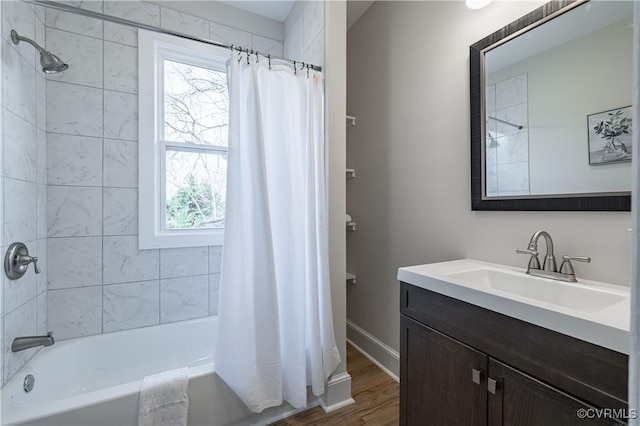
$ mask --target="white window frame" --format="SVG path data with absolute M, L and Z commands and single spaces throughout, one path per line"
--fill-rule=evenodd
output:
M 139 107 L 139 222 L 139 249 L 149 249 L 223 245 L 224 229 L 164 230 L 165 214 L 165 191 L 163 186 L 165 169 L 166 147 L 182 151 L 201 151 L 205 149 L 211 152 L 226 152 L 226 150 L 199 144 L 178 143 L 162 140 L 161 136 L 164 132 L 164 60 L 167 59 L 226 72 L 226 61 L 229 56 L 229 50 L 216 46 L 164 34 L 139 29 L 138 34 Z

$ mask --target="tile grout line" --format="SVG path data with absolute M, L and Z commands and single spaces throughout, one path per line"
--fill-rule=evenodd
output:
M 36 239 L 35 248 L 36 256 L 40 256 L 37 249 L 37 243 L 39 218 L 40 210 L 38 181 L 39 173 L 39 149 L 37 137 L 38 109 L 38 97 L 37 84 L 38 72 L 36 67 L 37 61 L 37 54 L 34 52 L 34 83 L 35 87 L 34 94 L 35 120 L 35 124 L 34 126 L 36 135 L 36 156 L 35 161 L 36 165 L 35 172 L 36 190 L 35 209 L 36 213 L 35 234 Z M 35 335 L 38 335 L 38 326 L 40 322 L 40 314 L 37 301 L 38 295 L 38 277 L 34 275 L 34 279 L 36 298 Z M 39 20 L 34 7 L 32 8 L 34 19 L 34 39 L 37 39 L 37 21 Z M 46 34 L 43 42 L 46 48 Z
M 161 322 L 161 311 L 162 307 L 161 296 L 161 285 L 162 277 L 161 273 L 162 269 L 162 249 L 158 249 L 158 324 L 162 323 Z
M 159 279 L 158 284 L 158 324 L 160 324 L 162 304 L 161 301 L 161 289 L 162 269 L 162 249 L 158 249 L 158 275 Z M 158 9 L 158 17 L 159 27 L 162 28 L 162 10 L 163 8 L 159 6 Z M 140 80 L 140 69 L 138 69 L 138 85 Z M 139 36 L 138 38 L 138 46 L 139 44 Z M 138 158 L 139 156 L 139 149 L 138 151 Z M 139 35 L 138 31 L 135 32 Z M 138 138 L 141 136 L 138 134 Z M 139 101 L 138 104 L 139 107 Z
M 4 130 L 5 116 L 5 106 L 3 102 L 0 111 L 0 117 L 2 120 L 2 128 L 0 131 L 2 136 L 1 159 L 0 166 L 1 184 L 2 207 L 1 215 L 2 222 L 0 229 L 2 233 L 1 236 L 3 240 L 6 238 L 5 219 L 5 210 L 6 202 L 4 202 L 6 197 L 5 188 L 4 150 L 5 142 L 5 134 Z M 4 326 L 6 313 L 5 311 L 4 304 L 6 299 L 5 292 L 6 286 L 3 284 L 1 291 L 2 297 L 0 309 L 2 314 L 0 317 L 0 326 L 3 328 L 1 332 L 3 345 L 0 349 L 4 352 L 1 357 L 2 361 L 0 368 L 1 375 L 0 379 L 0 383 L 4 384 L 4 367 L 6 355 L 4 355 L 6 342 L 6 336 L 4 336 Z M 0 81 L 0 89 L 4 90 L 4 62 L 0 65 L 1 69 L 0 74 L 2 81 Z M 5 47 L 4 42 L 0 51 L 3 57 L 5 53 L 4 51 Z M 4 275 L 0 281 L 4 284 L 6 279 Z M 4 7 L 1 3 L 0 7 Z
M 51 78 L 46 81 L 66 85 L 71 85 L 79 87 L 92 89 L 97 90 L 101 90 L 134 96 L 138 96 L 138 92 L 129 92 L 121 90 L 111 89 L 105 89 L 104 87 L 100 87 L 90 85 L 81 83 L 67 81 L 58 79 L 53 79 Z M 104 75 L 103 76 L 103 86 L 104 86 Z M 104 62 L 103 63 L 104 68 Z M 104 52 L 104 47 L 103 50 Z M 103 72 L 104 73 L 104 69 Z
M 101 254 L 101 268 L 100 272 L 101 294 L 101 330 L 100 334 L 104 334 L 104 301 L 105 297 L 104 274 L 105 267 L 104 244 L 104 219 L 105 215 L 104 210 L 104 191 L 105 155 L 105 144 L 104 140 L 105 132 L 105 110 L 104 106 L 105 102 L 105 94 L 104 90 L 105 82 L 105 67 L 104 48 L 105 44 L 104 39 L 104 20 L 102 26 L 102 35 L 101 39 L 102 43 L 102 75 L 103 73 L 102 82 L 102 150 L 101 191 L 102 201 L 101 212 L 102 210 L 101 231 L 101 242 L 100 246 Z M 102 6 L 104 9 L 104 2 Z
M 2 154 L 0 166 L 2 169 L 0 174 L 2 175 L 0 184 L 2 185 L 1 191 L 2 201 L 2 217 L 1 215 L 2 223 L 0 229 L 2 233 L 1 236 L 3 240 L 6 238 L 6 228 L 5 224 L 6 206 L 5 198 L 6 200 L 5 182 L 4 157 L 5 134 L 4 130 L 5 116 L 5 109 L 3 104 L 0 111 L 0 116 L 2 119 L 2 129 L 0 129 L 2 137 L 2 147 L 1 154 Z M 2 318 L 2 323 L 3 343 L 4 341 L 4 318 L 6 314 L 4 307 L 5 300 L 6 300 L 5 292 L 6 286 L 4 285 L 6 278 L 4 274 L 1 279 L 2 285 L 2 299 L 0 303 L 3 303 L 0 307 L 2 314 L 0 317 Z M 0 382 L 4 383 L 4 378 L 0 376 Z M 2 371 L 4 365 L 0 366 L 0 371 Z M 0 88 L 3 88 L 3 83 L 0 83 Z M 5 64 L 0 64 L 3 68 Z M 4 356 L 3 360 L 2 364 L 4 364 Z M 8 245 L 8 240 L 5 245 Z M 4 348 L 0 348 L 4 351 Z

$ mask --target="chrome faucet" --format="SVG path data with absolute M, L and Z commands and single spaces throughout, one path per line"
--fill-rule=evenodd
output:
M 591 263 L 591 257 L 585 257 L 563 256 L 563 261 L 559 273 L 553 250 L 553 242 L 549 233 L 543 230 L 539 230 L 533 234 L 530 241 L 527 249 L 516 249 L 517 254 L 526 254 L 531 255 L 526 273 L 535 276 L 570 282 L 577 282 L 571 260 Z M 547 251 L 545 256 L 542 268 L 539 261 L 537 244 L 540 237 L 544 237 L 546 245 Z
M 17 352 L 21 351 L 35 347 L 42 346 L 52 346 L 55 342 L 52 332 L 48 332 L 46 336 L 36 336 L 18 337 L 13 340 L 11 348 L 12 352 Z

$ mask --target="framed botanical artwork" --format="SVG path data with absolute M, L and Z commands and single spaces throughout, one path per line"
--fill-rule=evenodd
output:
M 627 106 L 589 115 L 587 116 L 588 127 L 589 165 L 599 165 L 630 161 L 632 158 L 632 110 L 631 106 Z

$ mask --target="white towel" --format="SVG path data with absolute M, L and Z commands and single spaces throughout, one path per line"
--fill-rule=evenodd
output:
M 184 368 L 166 371 L 158 374 L 147 376 L 143 380 L 140 391 L 138 426 L 186 426 L 188 413 L 188 367 Z

